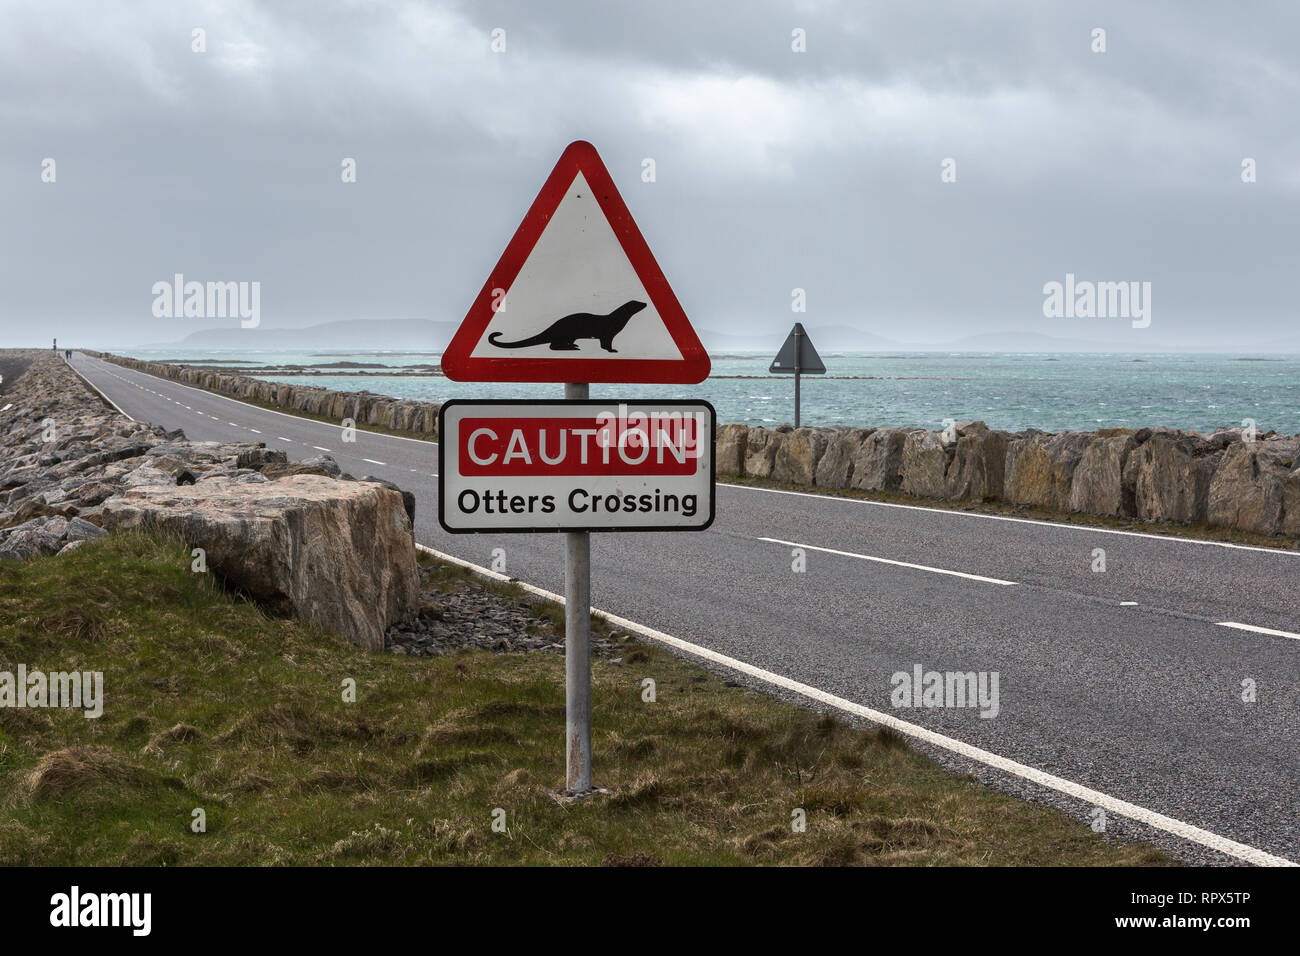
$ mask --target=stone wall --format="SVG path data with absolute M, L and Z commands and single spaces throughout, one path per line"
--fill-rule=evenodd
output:
M 989 429 L 982 421 L 956 425 L 955 434 L 914 429 L 752 427 L 732 424 L 719 429 L 716 448 L 718 474 L 745 475 L 814 488 L 890 491 L 947 501 L 998 501 L 1046 510 L 1156 521 L 1198 522 L 1265 535 L 1300 536 L 1300 436 L 1261 435 L 1244 442 L 1241 429 L 1222 429 L 1209 435 L 1160 429 L 1106 429 L 1095 432 L 1002 432 Z
M 191 548 L 204 548 L 208 571 L 264 605 L 340 633 L 371 649 L 382 649 L 386 629 L 411 617 L 419 603 L 413 524 L 413 498 L 383 481 L 345 476 L 329 456 L 295 464 L 260 443 L 191 442 L 183 434 L 132 421 L 105 405 L 56 354 L 40 352 L 0 402 L 0 443 L 0 561 L 73 551 L 111 531 L 146 528 L 175 533 Z

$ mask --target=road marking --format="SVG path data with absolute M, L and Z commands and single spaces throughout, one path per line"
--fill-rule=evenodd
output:
M 101 390 L 96 386 L 69 361 L 67 366 L 72 369 L 93 391 L 99 395 L 106 401 L 120 414 L 132 421 L 137 421 L 133 417 L 128 414 Z
M 228 422 L 229 425 L 233 427 L 241 427 L 238 423 L 230 422 Z
M 369 463 L 378 465 L 382 466 L 386 466 L 385 462 L 375 460 L 367 458 L 363 458 L 362 460 Z
M 1300 550 L 1291 550 L 1245 545 L 1202 539 L 1105 528 L 1082 524 L 1074 524 L 958 510 L 845 497 L 843 496 L 793 491 L 717 481 L 717 486 L 721 487 L 817 499 L 821 501 L 929 512 L 948 516 L 1002 521 L 1028 524 L 1095 534 L 1107 534 L 1138 537 L 1167 542 L 1174 542 L 1260 552 L 1291 557 L 1300 557 Z
M 1122 601 L 1119 606 L 1138 606 L 1138 602 L 1134 601 Z
M 294 443 L 293 440 L 286 438 L 282 436 L 277 436 L 277 440 L 289 443 Z
M 311 446 L 315 449 L 327 452 L 331 449 L 320 446 Z
M 263 434 L 258 430 L 250 427 L 249 429 L 251 433 L 258 434 Z
M 1217 626 L 1222 626 L 1240 630 L 1299 640 L 1300 640 L 1300 634 L 1280 630 L 1261 627 L 1237 622 L 1227 621 L 1216 622 Z
M 891 727 L 901 733 L 1101 808 L 1249 863 L 1262 866 L 1298 866 L 1295 862 L 1073 782 L 927 729 L 884 712 L 878 711 L 665 633 L 593 607 L 591 613 L 600 615 L 614 625 L 665 645 L 866 720 Z M 503 582 L 513 581 L 525 590 L 562 606 L 565 597 L 418 543 L 418 549 L 439 559 L 467 568 L 484 577 Z
M 1016 585 L 1016 582 L 956 571 L 845 551 L 770 538 L 761 537 L 756 540 L 857 559 L 964 578 L 1004 586 Z

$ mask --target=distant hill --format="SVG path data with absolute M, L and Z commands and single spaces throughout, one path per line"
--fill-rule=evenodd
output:
M 827 326 L 806 326 L 806 331 L 815 348 L 821 351 L 879 351 L 899 348 L 898 342 L 845 325 Z M 713 353 L 732 351 L 756 351 L 776 353 L 789 334 L 792 321 L 790 327 L 770 332 L 759 332 L 742 334 L 719 332 L 707 329 L 699 329 L 698 334 L 706 349 Z
M 137 348 L 275 350 L 385 350 L 439 352 L 447 346 L 459 323 L 421 319 L 375 319 L 334 321 L 296 329 L 270 328 L 246 329 L 231 327 L 195 331 L 178 342 L 156 343 Z M 936 342 L 919 343 L 889 338 L 844 324 L 805 326 L 814 345 L 821 353 L 852 351 L 1056 352 L 1240 352 L 1240 348 L 1204 346 L 1171 346 L 1166 342 L 1140 335 L 1088 339 L 1059 337 L 1032 331 L 987 332 Z M 788 326 L 770 331 L 726 332 L 709 329 L 697 329 L 701 340 L 710 353 L 745 352 L 776 353 L 790 331 Z M 1293 337 L 1262 346 L 1265 352 L 1300 353 L 1300 338 Z
M 319 349 L 333 350 L 386 349 L 409 351 L 441 351 L 451 339 L 458 323 L 417 319 L 376 319 L 372 320 L 341 320 L 295 329 L 258 328 L 251 329 L 235 328 L 207 329 L 194 332 L 178 342 L 161 344 L 153 347 L 174 348 L 205 348 L 249 350 L 264 349 L 298 350 Z

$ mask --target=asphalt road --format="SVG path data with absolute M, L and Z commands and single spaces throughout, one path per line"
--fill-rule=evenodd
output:
M 1282 858 L 1300 862 L 1300 590 L 1300 553 L 719 485 L 716 522 L 706 533 L 593 534 L 593 605 L 702 646 Z M 73 364 L 127 414 L 203 440 L 258 440 L 299 460 L 328 452 L 351 474 L 382 476 L 417 494 L 417 539 L 429 546 L 484 566 L 501 547 L 511 577 L 562 593 L 563 543 L 553 535 L 447 535 L 436 522 L 437 445 L 358 431 L 354 445 L 341 442 L 341 428 L 264 410 L 78 354 Z M 924 670 L 997 672 L 999 713 L 983 719 L 978 708 L 896 709 L 891 704 L 891 674 Z M 1020 780 L 976 768 L 982 780 L 1081 812 L 1080 808 Z M 1225 857 L 1154 834 L 1186 858 L 1223 862 Z M 806 571 L 791 570 L 794 545 L 805 547 Z M 1092 571 L 1097 548 L 1105 550 L 1106 571 Z M 1245 681 L 1253 682 L 1258 700 L 1242 702 Z M 1274 630 L 1276 634 L 1229 627 L 1224 622 Z

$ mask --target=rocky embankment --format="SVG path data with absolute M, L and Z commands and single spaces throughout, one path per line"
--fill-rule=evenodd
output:
M 1142 520 L 1208 524 L 1260 535 L 1300 535 L 1300 436 L 1259 435 L 1248 441 L 1241 429 L 1223 429 L 1208 435 L 1157 428 L 1048 433 L 1035 430 L 1013 433 L 991 430 L 982 421 L 957 425 L 953 432 L 918 429 L 756 427 L 731 424 L 718 429 L 717 474 L 744 475 L 814 488 L 890 492 L 947 501 L 995 501 L 1048 511 Z M 266 382 L 240 375 L 104 355 L 110 361 L 238 398 L 249 398 L 286 409 L 435 436 L 439 405 L 380 396 Z
M 1300 436 L 1243 436 L 1242 429 L 1224 429 L 1207 436 L 1164 429 L 1118 429 L 1050 434 L 1036 431 L 1012 433 L 991 430 L 982 422 L 959 424 L 949 434 L 918 429 L 776 428 L 729 425 L 718 430 L 717 469 L 720 474 L 746 475 L 815 488 L 887 491 L 950 501 L 996 501 L 1052 511 L 1181 523 L 1197 522 L 1264 535 L 1300 535 Z
M 0 560 L 61 553 L 114 530 L 148 528 L 178 534 L 224 582 L 265 605 L 341 633 L 371 649 L 383 648 L 385 631 L 412 618 L 420 603 L 412 526 L 414 498 L 381 481 L 343 475 L 329 456 L 295 464 L 261 444 L 193 442 L 182 434 L 128 419 L 103 403 L 55 353 L 22 354 L 31 361 L 24 375 L 8 385 L 0 410 Z

